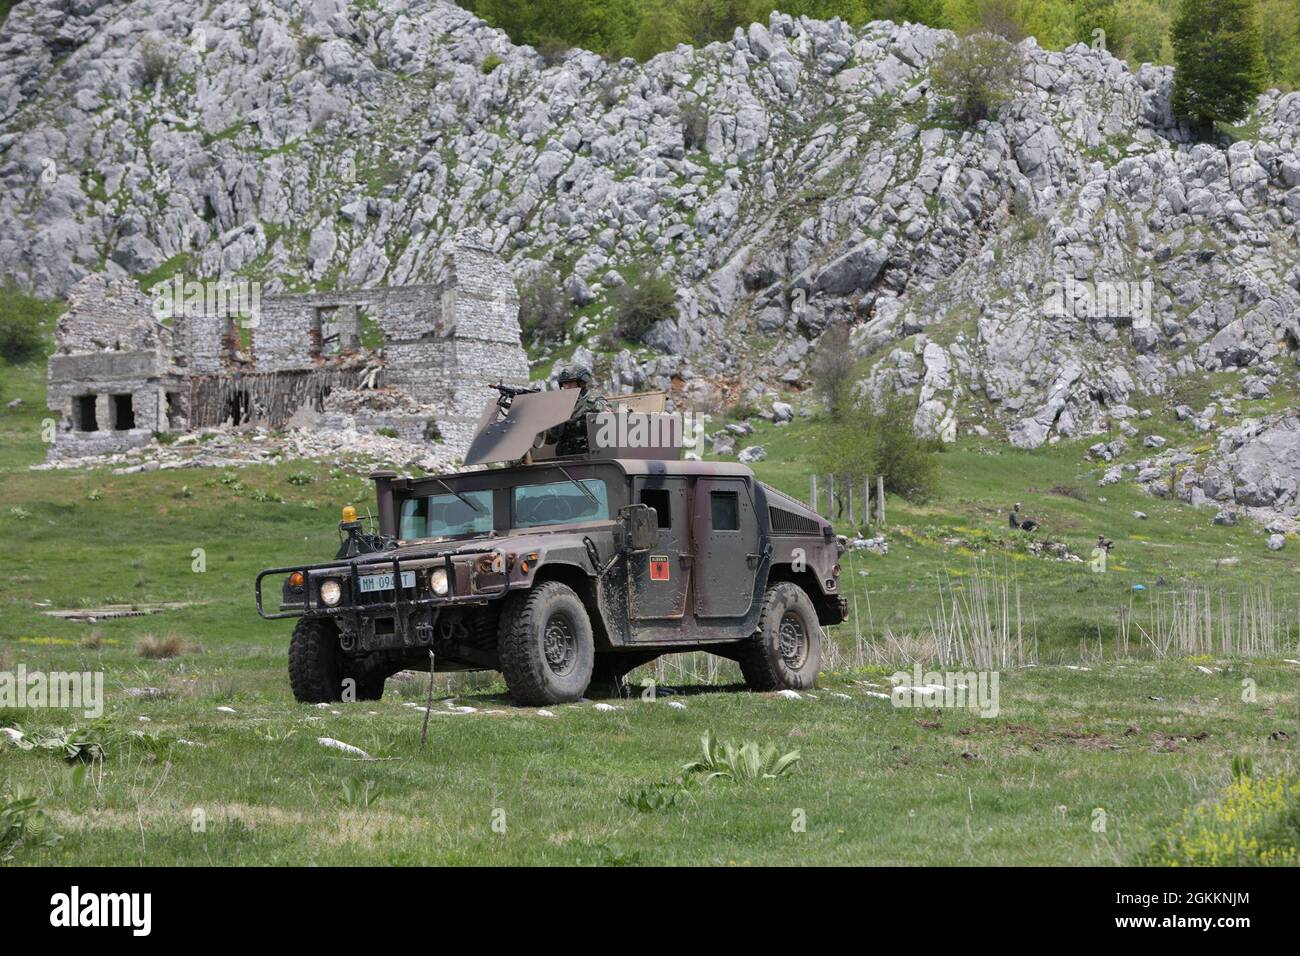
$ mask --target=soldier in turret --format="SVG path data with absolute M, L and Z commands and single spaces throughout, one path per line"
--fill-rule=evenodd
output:
M 546 434 L 547 441 L 555 443 L 557 455 L 585 454 L 588 450 L 586 415 L 611 411 L 611 404 L 600 394 L 592 390 L 593 374 L 589 367 L 579 364 L 562 368 L 557 379 L 560 389 L 580 388 L 580 396 L 568 421 L 549 429 Z

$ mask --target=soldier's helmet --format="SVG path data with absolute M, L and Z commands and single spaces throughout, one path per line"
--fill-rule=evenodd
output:
M 562 368 L 558 376 L 558 384 L 562 386 L 570 382 L 577 382 L 584 390 L 590 387 L 593 381 L 593 374 L 590 368 L 582 364 L 576 364 Z

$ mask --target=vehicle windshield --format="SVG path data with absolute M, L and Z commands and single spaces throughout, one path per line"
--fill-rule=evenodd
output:
M 443 494 L 410 498 L 401 501 L 399 537 L 404 540 L 447 537 L 490 532 L 493 526 L 492 491 L 484 490 L 463 492 L 463 497 L 473 502 L 480 510 L 476 511 L 454 494 Z
M 586 479 L 579 482 L 564 481 L 516 487 L 513 491 L 513 526 L 517 528 L 598 520 L 610 518 L 606 484 L 600 479 Z M 590 494 L 584 494 L 582 487 Z

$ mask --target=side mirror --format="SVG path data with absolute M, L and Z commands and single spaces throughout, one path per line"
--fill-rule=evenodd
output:
M 631 504 L 620 509 L 619 515 L 624 525 L 627 550 L 634 552 L 642 552 L 651 549 L 658 541 L 658 519 L 656 510 L 645 504 Z

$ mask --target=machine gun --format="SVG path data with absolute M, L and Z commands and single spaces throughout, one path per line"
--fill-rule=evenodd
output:
M 487 386 L 498 391 L 497 405 L 500 415 L 504 418 L 515 398 L 520 395 L 536 393 L 541 389 L 531 387 L 507 385 L 501 382 Z

